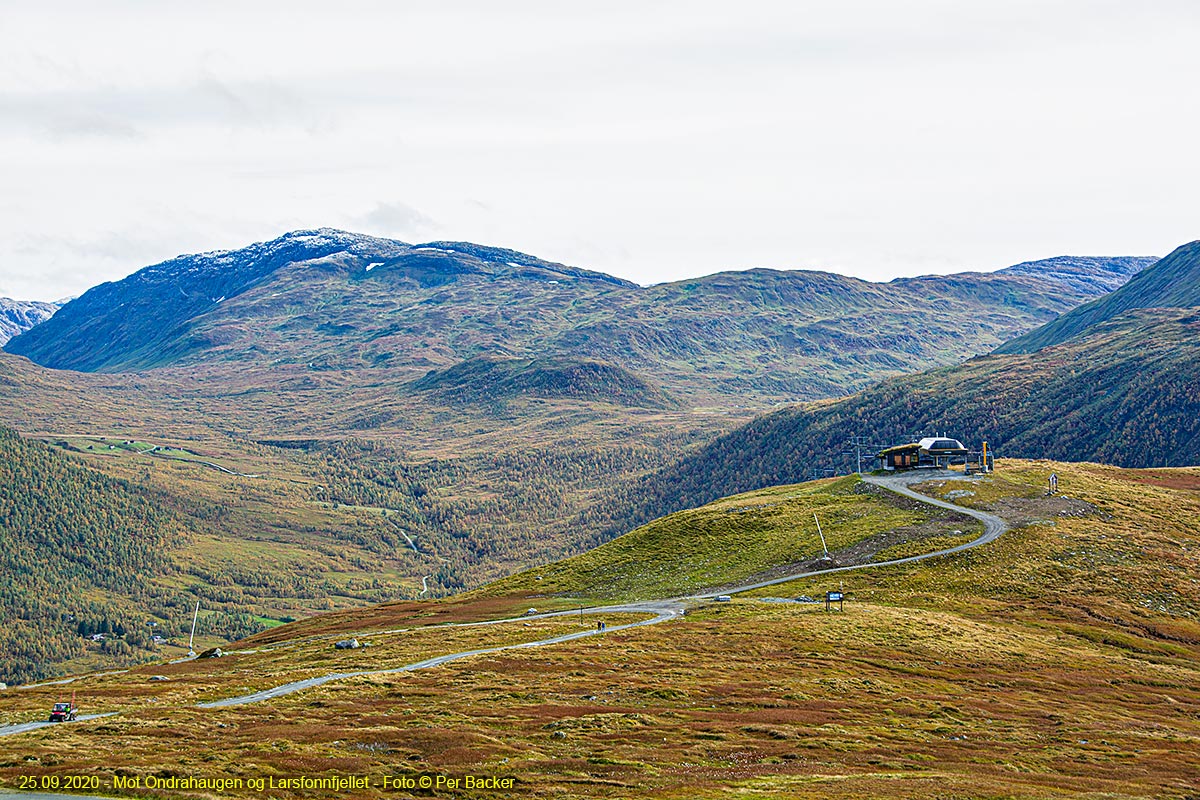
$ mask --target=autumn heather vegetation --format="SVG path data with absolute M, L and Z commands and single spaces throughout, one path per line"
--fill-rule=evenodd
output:
M 1189 798 L 1194 792 L 1200 698 L 1200 593 L 1193 577 L 1200 565 L 1200 469 L 1146 470 L 1004 459 L 986 480 L 934 480 L 920 490 L 1002 514 L 1017 526 L 990 545 L 931 561 L 801 580 L 755 593 L 787 598 L 842 587 L 849 597 L 843 613 L 827 613 L 818 604 L 767 602 L 750 596 L 696 606 L 681 620 L 543 648 L 491 653 L 412 673 L 347 678 L 258 705 L 206 711 L 191 705 L 303 675 L 389 667 L 411 659 L 595 625 L 572 617 L 480 627 L 446 627 L 448 621 L 544 602 L 530 592 L 387 605 L 278 628 L 247 641 L 229 658 L 139 668 L 127 674 L 91 677 L 77 683 L 93 711 L 119 711 L 115 717 L 47 729 L 10 740 L 22 759 L 0 765 L 3 776 L 89 774 L 229 776 L 495 774 L 515 777 L 523 797 L 660 797 L 907 798 Z M 56 691 L 49 687 L 4 695 L 3 713 L 8 721 L 37 717 Z M 791 488 L 778 494 L 835 503 L 836 482 Z M 732 509 L 762 507 L 758 496 L 720 504 L 732 526 L 762 522 Z M 852 494 L 847 500 L 871 504 L 861 523 L 898 512 L 886 502 Z M 559 574 L 565 591 L 586 592 L 588 575 L 565 565 Z M 352 633 L 372 646 L 339 652 L 330 643 Z M 649 556 L 646 571 L 673 559 L 666 545 Z M 1049 473 L 1059 475 L 1060 496 L 1046 496 Z M 619 548 L 600 549 L 615 565 L 624 557 Z
M 55 464 L 116 479 L 121 490 L 146 499 L 184 532 L 179 544 L 129 574 L 158 605 L 112 596 L 124 615 L 178 634 L 198 599 L 205 644 L 323 612 L 360 609 L 377 602 L 441 597 L 588 550 L 669 512 L 694 507 L 726 494 L 801 480 L 823 471 L 867 423 L 880 440 L 973 420 L 955 414 L 977 408 L 1006 424 L 994 432 L 1002 453 L 1044 454 L 1033 437 L 1025 451 L 1013 431 L 1031 403 L 1067 409 L 1076 398 L 1067 369 L 1042 364 L 1045 386 L 1018 383 L 994 406 L 991 387 L 1008 385 L 1003 361 L 976 359 L 966 365 L 989 390 L 950 402 L 961 387 L 937 373 L 885 383 L 843 403 L 789 409 L 722 439 L 776 401 L 837 396 L 906 370 L 957 361 L 1122 284 L 1154 259 L 1048 259 L 993 273 L 907 278 L 880 285 L 823 273 L 752 270 L 647 287 L 506 250 L 446 242 L 417 246 L 326 230 L 294 233 L 244 250 L 181 257 L 88 292 L 8 348 L 65 369 L 47 369 L 10 353 L 0 353 L 0 421 L 54 449 Z M 1061 414 L 1070 442 L 1117 461 L 1137 449 L 1148 433 L 1191 430 L 1175 419 L 1186 400 L 1191 333 L 1186 313 L 1153 312 L 1154 339 L 1110 331 L 1099 350 L 1076 349 L 1069 369 L 1109 369 L 1080 414 Z M 39 674 L 103 663 L 104 652 L 51 647 Z M 1131 426 L 1112 426 L 1110 408 L 1135 390 Z M 964 327 L 930 324 L 931 310 L 973 321 Z M 832 419 L 804 430 L 774 425 L 781 419 Z M 757 569 L 759 551 L 741 545 L 745 570 Z M 65 594 L 56 613 L 71 616 L 78 604 Z M 1107 432 L 1108 440 L 1075 435 L 1083 426 Z M 886 546 L 895 554 L 924 544 L 899 541 Z M 1040 362 L 1033 358 L 1008 370 L 1018 376 Z M 928 542 L 955 538 L 948 530 L 928 533 Z M 980 431 L 964 423 L 960 435 L 975 440 Z

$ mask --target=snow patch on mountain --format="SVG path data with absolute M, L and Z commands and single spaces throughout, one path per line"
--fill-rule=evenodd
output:
M 7 298 L 0 298 L 0 346 L 6 344 L 10 339 L 50 318 L 61 307 L 62 303 L 49 303 L 37 301 L 20 301 Z

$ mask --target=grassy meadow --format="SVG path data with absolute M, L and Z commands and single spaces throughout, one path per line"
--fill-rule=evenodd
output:
M 590 600 L 630 600 L 676 596 L 712 590 L 766 576 L 772 570 L 810 565 L 824 555 L 816 520 L 820 521 L 827 548 L 835 556 L 886 531 L 932 523 L 946 532 L 976 526 L 974 521 L 898 499 L 888 493 L 871 491 L 855 476 L 748 492 L 661 518 L 583 554 L 496 581 L 477 591 L 491 596 L 527 592 L 535 596 L 571 596 Z M 938 549 L 916 540 L 903 545 L 920 553 Z
M 1124 470 L 1099 465 L 1004 461 L 988 482 L 940 481 L 921 488 L 1010 517 L 1017 526 L 991 545 L 933 561 L 798 581 L 723 603 L 699 603 L 680 620 L 545 647 L 486 654 L 421 671 L 344 679 L 257 705 L 202 711 L 194 703 L 315 674 L 386 668 L 440 654 L 594 627 L 596 616 L 522 620 L 490 626 L 446 626 L 557 605 L 569 608 L 568 598 L 536 597 L 523 577 L 461 598 L 387 604 L 276 627 L 234 647 L 236 655 L 184 664 L 144 666 L 123 674 L 83 678 L 73 687 L 88 712 L 119 711 L 118 716 L 45 728 L 3 739 L 0 774 L 9 789 L 28 776 L 97 775 L 110 787 L 114 776 L 294 777 L 337 774 L 369 777 L 373 788 L 348 793 L 314 788 L 277 795 L 298 797 L 397 796 L 379 787 L 383 776 L 510 776 L 513 790 L 441 789 L 429 797 L 869 798 L 1195 798 L 1200 741 L 1200 469 Z M 802 515 L 801 504 L 862 515 L 856 525 L 913 527 L 908 512 L 835 481 L 786 487 L 726 501 L 722 513 L 732 520 L 754 519 L 732 509 L 758 507 L 757 531 L 770 542 L 769 516 Z M 567 562 L 540 574 L 564 593 L 586 595 L 606 553 L 620 570 L 628 553 L 609 544 L 580 567 Z M 0 721 L 34 719 L 66 686 L 0 692 Z M 641 562 L 648 590 L 662 586 L 657 571 L 698 551 L 664 541 Z M 764 596 L 816 595 L 842 584 L 849 598 L 843 614 L 813 604 L 768 602 Z M 217 793 L 104 789 L 102 795 L 178 797 L 259 796 L 248 790 Z M 370 647 L 334 651 L 332 640 L 352 633 Z M 1048 473 L 1058 473 L 1062 498 L 1044 495 Z M 712 524 L 711 508 L 695 518 L 698 527 Z M 756 536 L 746 533 L 736 549 L 747 550 Z M 747 570 L 745 560 L 732 559 L 730 571 Z M 931 550 L 939 536 L 921 528 Z

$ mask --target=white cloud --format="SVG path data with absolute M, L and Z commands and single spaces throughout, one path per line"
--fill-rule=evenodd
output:
M 378 203 L 366 213 L 351 219 L 351 223 L 355 230 L 370 234 L 413 242 L 433 236 L 441 228 L 436 222 L 417 210 L 399 201 Z
M 974 4 L 947 0 L 723 3 L 675 0 L 587 5 L 541 2 L 350 3 L 158 4 L 126 2 L 9 5 L 0 32 L 0 285 L 46 300 L 184 251 L 232 247 L 298 227 L 338 225 L 401 238 L 448 238 L 506 246 L 649 283 L 722 269 L 758 266 L 835 268 L 865 277 L 991 267 L 1058 253 L 1161 253 L 1196 235 L 1200 105 L 1191 83 L 1200 70 L 1200 6 L 1169 0 L 1148 4 L 1075 0 Z

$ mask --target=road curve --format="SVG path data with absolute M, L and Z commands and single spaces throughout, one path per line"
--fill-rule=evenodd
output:
M 1009 529 L 1008 523 L 994 515 L 925 496 L 911 490 L 906 484 L 945 477 L 962 477 L 956 473 L 923 473 L 888 476 L 862 476 L 864 481 L 920 502 L 968 515 L 983 522 L 984 532 L 973 541 L 953 547 L 905 558 L 791 574 L 777 579 L 741 585 L 723 590 L 720 594 L 734 594 L 779 584 L 802 578 L 833 573 L 916 562 L 964 551 L 993 541 Z M 331 674 L 290 683 L 247 695 L 199 704 L 203 708 L 219 708 L 259 702 L 338 680 L 371 675 L 394 674 L 433 667 L 463 658 L 507 650 L 544 646 L 596 635 L 601 632 L 591 629 L 536 641 L 454 653 L 391 669 Z M 594 614 L 601 613 L 640 612 L 656 613 L 653 618 L 606 629 L 610 632 L 664 622 L 682 615 L 685 604 L 714 595 L 695 595 L 656 601 L 564 611 L 475 623 L 464 625 L 489 625 L 520 620 L 572 615 L 580 613 Z
M 730 595 L 780 584 L 803 578 L 842 572 L 912 563 L 964 551 L 993 541 L 1009 529 L 1009 524 L 998 516 L 922 495 L 908 488 L 908 484 L 941 478 L 962 478 L 958 473 L 923 472 L 884 476 L 862 476 L 863 481 L 926 504 L 968 515 L 983 523 L 984 531 L 980 536 L 968 543 L 923 554 L 898 559 L 789 574 L 779 578 L 722 589 L 720 593 Z M 197 704 L 199 708 L 214 709 L 257 703 L 335 681 L 359 677 L 402 673 L 434 667 L 468 657 L 504 651 L 540 647 L 598 635 L 602 631 L 589 629 L 540 640 L 452 653 L 394 668 L 330 674 L 285 684 L 250 694 Z M 553 612 L 473 623 L 458 623 L 454 626 L 491 625 L 516 621 L 582 614 L 643 613 L 654 614 L 652 618 L 609 628 L 604 632 L 612 632 L 660 623 L 682 616 L 687 604 L 714 597 L 714 593 L 632 603 Z M 0 736 L 28 731 L 52 724 L 44 722 L 0 727 Z M 80 720 L 109 715 L 91 715 Z
M 1006 521 L 995 515 L 922 495 L 908 488 L 908 484 L 942 478 L 949 479 L 962 479 L 962 474 L 945 471 L 932 472 L 923 471 L 884 476 L 862 476 L 863 481 L 926 504 L 968 515 L 982 522 L 984 526 L 983 534 L 972 541 L 953 547 L 902 558 L 856 565 L 851 565 L 792 574 L 775 579 L 742 585 L 722 590 L 721 594 L 735 594 L 789 582 L 797 579 L 841 572 L 890 566 L 921 561 L 964 551 L 992 542 L 1011 528 Z M 697 597 L 710 597 L 715 596 L 710 594 Z M 693 598 L 676 598 L 680 600 Z

